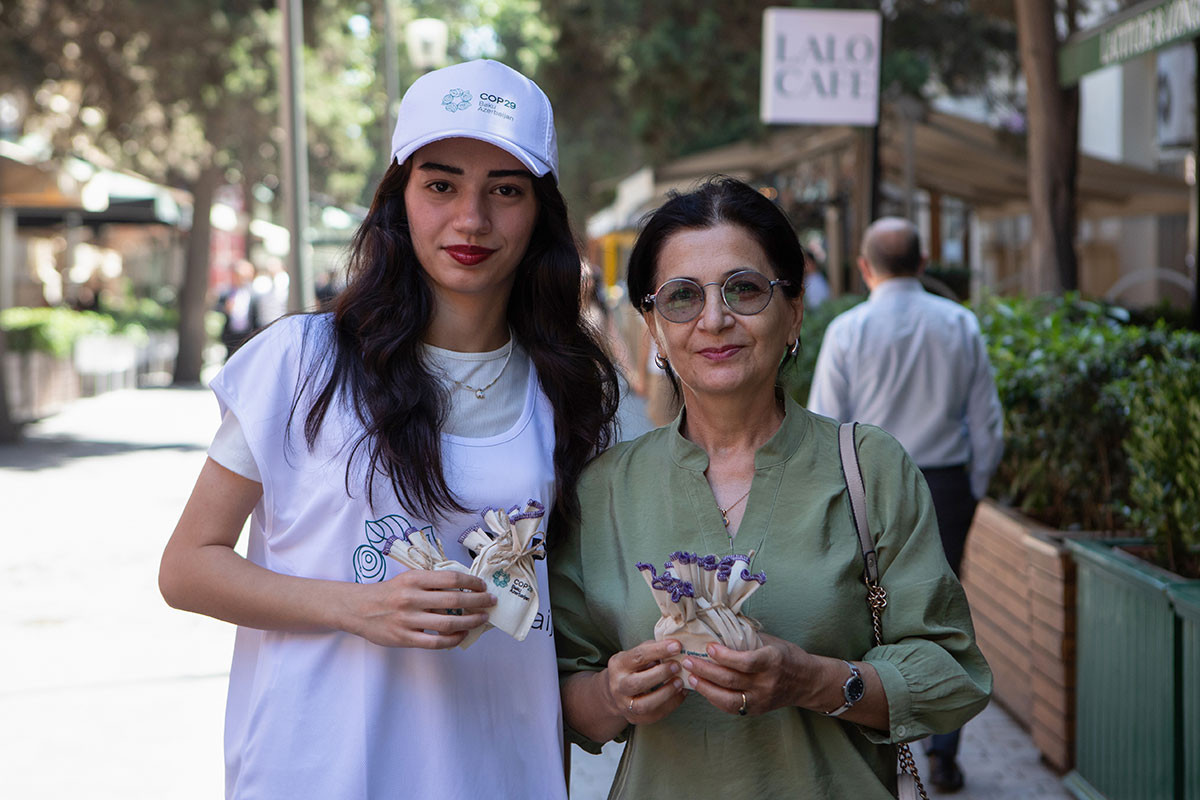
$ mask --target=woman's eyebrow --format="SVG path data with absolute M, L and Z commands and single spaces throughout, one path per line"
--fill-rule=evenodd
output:
M 424 171 L 436 171 L 456 175 L 461 175 L 466 174 L 462 168 L 433 162 L 425 162 L 419 165 L 418 169 Z M 491 170 L 488 174 L 488 178 L 521 177 L 527 178 L 532 181 L 534 176 L 529 170 L 523 169 L 516 169 L 512 170 Z
M 436 171 L 445 172 L 456 175 L 464 175 L 464 170 L 460 168 L 433 162 L 425 162 L 417 168 L 421 170 Z

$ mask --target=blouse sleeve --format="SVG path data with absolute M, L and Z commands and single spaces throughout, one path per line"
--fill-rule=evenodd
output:
M 875 743 L 897 743 L 955 730 L 985 707 L 992 691 L 992 674 L 976 643 L 965 592 L 948 565 L 941 544 L 932 499 L 922 474 L 896 441 L 871 426 L 860 426 L 859 448 L 868 500 L 868 515 L 879 558 L 880 583 L 888 595 L 881 623 L 884 644 L 871 648 L 861 659 L 876 668 L 888 698 L 890 729 L 888 735 L 862 728 L 865 735 Z
M 606 667 L 609 658 L 621 649 L 619 643 L 593 620 L 587 597 L 589 588 L 585 574 L 581 530 L 586 528 L 591 536 L 604 536 L 604 532 L 595 530 L 588 523 L 590 504 L 595 500 L 589 500 L 586 484 L 590 482 L 586 473 L 579 485 L 581 511 L 580 520 L 566 526 L 548 554 L 548 572 L 550 596 L 553 603 L 555 640 L 560 681 L 580 672 L 598 672 Z M 602 743 L 595 742 L 567 727 L 566 738 L 594 755 L 601 752 Z M 622 742 L 627 737 L 624 732 L 614 739 Z

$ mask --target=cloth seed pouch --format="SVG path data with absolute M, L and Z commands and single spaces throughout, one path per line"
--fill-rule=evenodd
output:
M 767 579 L 764 573 L 751 573 L 749 569 L 754 550 L 745 555 L 704 556 L 682 551 L 673 552 L 659 575 L 652 564 L 640 563 L 636 565 L 649 586 L 662 615 L 654 627 L 654 640 L 677 639 L 683 650 L 674 659 L 680 662 L 686 656 L 709 659 L 706 647 L 712 641 L 737 650 L 749 650 L 762 646 L 758 622 L 741 614 L 741 608 L 749 598 Z M 690 672 L 680 666 L 684 687 L 691 689 L 688 679 Z
M 534 561 L 545 557 L 543 532 L 539 531 L 545 511 L 543 504 L 531 499 L 523 508 L 516 506 L 509 509 L 488 509 L 482 514 L 484 526 L 471 527 L 458 538 L 474 558 L 469 572 L 483 579 L 497 599 L 497 604 L 489 610 L 489 624 L 507 633 L 519 642 L 525 639 L 538 612 L 539 600 Z
M 430 527 L 418 530 L 397 514 L 367 522 L 367 538 L 385 556 L 395 559 L 410 569 L 445 570 L 471 574 L 468 567 L 445 555 L 441 542 Z M 489 627 L 486 623 L 471 630 L 458 646 L 463 649 L 469 647 Z M 461 615 L 461 609 L 451 609 L 444 613 Z

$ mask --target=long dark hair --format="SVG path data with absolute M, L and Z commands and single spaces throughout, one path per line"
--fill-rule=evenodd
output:
M 628 299 L 640 313 L 654 308 L 644 302 L 645 297 L 654 293 L 659 255 L 667 240 L 676 233 L 687 230 L 705 230 L 724 224 L 739 226 L 756 240 L 779 277 L 790 282 L 780 287 L 786 296 L 793 298 L 802 296 L 805 265 L 805 254 L 794 229 L 783 210 L 747 183 L 725 176 L 712 176 L 693 191 L 685 193 L 673 191 L 668 195 L 668 201 L 644 218 L 629 259 L 627 274 Z M 679 382 L 668 364 L 665 369 L 677 398 L 681 400 Z M 795 357 L 790 351 L 784 355 L 783 364 Z
M 411 159 L 402 165 L 392 164 L 380 182 L 368 214 L 354 236 L 348 264 L 348 283 L 333 305 L 333 333 L 324 352 L 315 357 L 292 406 L 293 417 L 306 386 L 320 384 L 304 422 L 305 439 L 312 449 L 331 403 L 345 401 L 365 430 L 352 445 L 345 478 L 348 493 L 353 491 L 350 465 L 359 457 L 367 457 L 366 488 L 368 502 L 374 504 L 373 475 L 387 474 L 398 501 L 431 519 L 443 511 L 467 511 L 449 487 L 443 469 L 440 427 L 446 417 L 449 393 L 423 362 L 421 344 L 434 310 L 434 296 L 413 249 L 403 195 L 411 171 Z M 578 512 L 574 486 L 586 461 L 612 442 L 618 394 L 617 371 L 581 317 L 581 262 L 564 201 L 553 178 L 547 175 L 532 181 L 539 212 L 528 248 L 518 267 L 507 311 L 508 324 L 529 355 L 554 412 L 556 492 L 554 516 L 573 517 Z

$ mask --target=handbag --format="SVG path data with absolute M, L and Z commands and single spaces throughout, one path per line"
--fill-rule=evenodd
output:
M 886 590 L 879 584 L 878 575 L 877 556 L 867 520 L 865 488 L 855 445 L 855 431 L 857 423 L 844 423 L 839 426 L 839 451 L 843 475 L 847 486 L 851 503 L 851 513 L 858 537 L 865 565 L 864 576 L 872 619 L 874 640 L 877 646 L 882 645 L 881 614 L 887 603 Z M 919 774 L 917 766 L 907 743 L 897 746 L 898 766 L 897 784 L 899 800 L 929 800 Z

